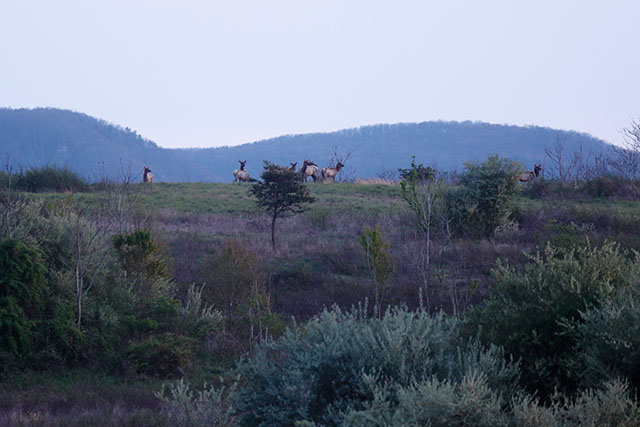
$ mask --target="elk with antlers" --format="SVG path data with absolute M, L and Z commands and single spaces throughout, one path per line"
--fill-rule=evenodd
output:
M 331 182 L 335 182 L 335 178 L 340 171 L 344 166 L 344 164 L 340 162 L 338 162 L 335 167 L 328 167 L 322 168 L 321 173 L 323 180 L 323 182 L 328 182 L 328 180 L 331 180 Z
M 342 168 L 344 168 L 346 162 L 353 152 L 349 151 L 346 156 L 338 155 L 338 146 L 335 146 L 332 151 L 332 157 L 331 162 L 337 166 L 333 167 L 331 166 L 322 168 L 321 173 L 323 182 L 335 182 L 336 177 Z

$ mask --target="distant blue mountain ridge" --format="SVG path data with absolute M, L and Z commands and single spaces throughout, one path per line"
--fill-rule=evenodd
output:
M 130 168 L 135 179 L 141 179 L 143 165 L 150 165 L 156 181 L 173 182 L 228 182 L 233 180 L 232 171 L 238 167 L 238 160 L 247 160 L 246 167 L 253 177 L 260 177 L 264 159 L 284 166 L 297 161 L 299 167 L 305 158 L 321 166 L 330 166 L 334 152 L 343 157 L 350 153 L 343 173 L 346 177 L 372 178 L 394 175 L 399 168 L 408 168 L 414 155 L 417 162 L 441 170 L 462 170 L 465 162 L 482 161 L 495 154 L 520 162 L 527 168 L 546 161 L 545 147 L 552 149 L 558 140 L 562 142 L 567 155 L 580 150 L 597 154 L 609 149 L 609 144 L 585 133 L 552 129 L 546 127 L 501 125 L 478 122 L 455 122 L 433 121 L 416 123 L 380 124 L 332 132 L 287 135 L 231 147 L 177 149 L 166 149 L 143 137 L 136 132 L 78 112 L 51 108 L 21 109 L 0 109 L 0 154 L 15 170 L 47 165 L 66 167 L 93 181 L 104 174 L 115 180 Z

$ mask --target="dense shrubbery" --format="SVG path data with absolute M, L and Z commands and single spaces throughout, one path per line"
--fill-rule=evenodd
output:
M 4 172 L 0 172 L 0 186 L 5 187 L 10 184 L 14 190 L 29 192 L 42 192 L 49 191 L 62 192 L 66 191 L 77 192 L 89 190 L 88 182 L 70 169 L 48 166 L 43 167 L 24 170 L 19 173 L 10 175 Z
M 337 309 L 326 311 L 309 323 L 290 330 L 280 340 L 262 345 L 255 357 L 240 366 L 240 372 L 247 380 L 247 386 L 240 390 L 236 404 L 245 425 L 289 425 L 303 420 L 324 425 L 337 425 L 343 422 L 346 411 L 366 410 L 377 394 L 371 387 L 372 381 L 394 395 L 400 389 L 425 381 L 433 380 L 458 384 L 470 376 L 486 378 L 486 384 L 494 393 L 510 395 L 517 376 L 517 366 L 505 362 L 497 348 L 483 348 L 473 341 L 466 342 L 461 339 L 458 319 L 441 314 L 431 318 L 423 309 L 413 312 L 399 308 L 388 312 L 381 318 L 368 317 L 365 309 L 346 312 Z
M 636 272 L 634 286 L 629 289 L 619 293 L 615 298 L 604 300 L 600 306 L 593 307 L 581 313 L 578 319 L 565 325 L 568 329 L 567 335 L 572 336 L 575 343 L 575 351 L 578 359 L 576 363 L 581 369 L 580 383 L 590 386 L 594 386 L 609 378 L 626 378 L 634 388 L 637 394 L 640 391 L 640 282 Z
M 81 335 L 73 322 L 73 312 L 70 305 L 57 295 L 58 286 L 49 284 L 51 276 L 44 263 L 41 251 L 12 239 L 0 240 L 0 358 L 3 362 L 0 368 L 0 373 L 13 367 L 25 368 L 32 367 L 41 369 L 72 361 L 76 356 L 77 346 L 82 342 Z
M 501 263 L 492 271 L 497 282 L 491 296 L 469 313 L 469 326 L 472 337 L 478 330 L 483 342 L 502 346 L 507 354 L 521 362 L 523 387 L 547 400 L 555 390 L 572 394 L 582 385 L 584 365 L 568 330 L 568 324 L 581 331 L 582 316 L 594 316 L 587 310 L 597 310 L 607 301 L 621 293 L 639 286 L 640 259 L 621 252 L 612 242 L 598 248 L 588 246 L 569 249 L 547 247 L 545 251 L 529 257 L 531 262 L 519 269 Z
M 33 351 L 32 345 L 39 326 L 42 319 L 47 291 L 45 277 L 45 268 L 37 251 L 27 247 L 19 241 L 11 240 L 2 240 L 0 244 L 0 346 L 2 353 L 6 352 L 17 357 L 24 357 Z
M 37 369 L 84 364 L 99 366 L 104 370 L 138 376 L 174 376 L 191 366 L 197 349 L 203 346 L 201 339 L 222 326 L 222 315 L 201 300 L 201 290 L 192 289 L 182 302 L 176 299 L 166 257 L 149 231 L 139 230 L 114 236 L 112 242 L 108 233 L 95 225 L 101 220 L 72 210 L 66 205 L 48 205 L 23 199 L 2 197 L 3 212 L 1 235 L 15 238 L 2 240 L 0 247 L 0 335 L 2 367 Z M 82 323 L 78 322 L 79 298 L 82 298 Z M 84 284 L 78 285 L 79 270 L 83 273 Z
M 528 197 L 534 198 L 555 199 L 588 199 L 592 198 L 601 199 L 640 200 L 640 180 L 635 180 L 617 176 L 599 176 L 588 180 L 583 180 L 571 182 L 566 182 L 555 179 L 538 179 L 524 186 L 523 190 L 523 194 Z
M 631 399 L 627 385 L 619 381 L 600 383 L 598 388 L 584 390 L 573 398 L 561 395 L 551 396 L 547 406 L 515 386 L 519 376 L 518 364 L 504 360 L 501 350 L 495 347 L 483 347 L 474 340 L 465 341 L 460 334 L 460 323 L 456 318 L 443 315 L 430 316 L 423 310 L 412 312 L 402 309 L 389 310 L 381 319 L 368 317 L 360 310 L 345 312 L 335 309 L 323 313 L 305 325 L 288 331 L 280 340 L 262 345 L 254 358 L 241 364 L 239 370 L 246 381 L 232 400 L 242 425 L 350 425 L 420 426 L 533 425 L 567 426 L 600 425 L 633 426 L 640 415 L 640 407 Z M 221 408 L 219 396 L 211 404 L 210 410 Z

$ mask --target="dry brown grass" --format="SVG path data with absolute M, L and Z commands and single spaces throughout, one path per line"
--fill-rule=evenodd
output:
M 380 178 L 366 178 L 368 179 L 360 178 L 356 178 L 354 182 L 355 184 L 370 185 L 383 185 L 394 186 L 399 185 L 399 181 Z

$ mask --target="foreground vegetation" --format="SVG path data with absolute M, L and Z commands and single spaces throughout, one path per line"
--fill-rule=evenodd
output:
M 158 184 L 104 183 L 36 192 L 3 179 L 0 271 L 0 423 L 35 425 L 295 425 L 634 425 L 640 415 L 635 397 L 640 385 L 640 258 L 640 183 L 608 175 L 571 183 L 543 179 L 526 186 L 515 185 L 517 164 L 495 157 L 470 166 L 459 177 L 436 177 L 414 162 L 405 172 L 403 185 L 311 184 L 305 186 L 314 200 L 306 211 L 277 221 L 277 250 L 273 250 L 271 221 L 249 193 L 250 184 Z

